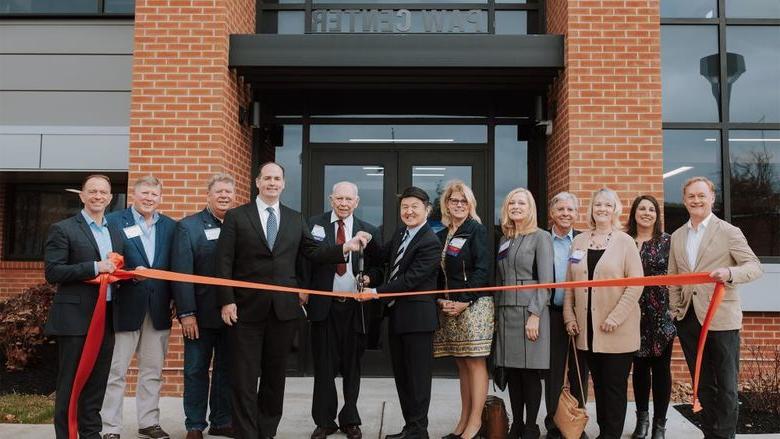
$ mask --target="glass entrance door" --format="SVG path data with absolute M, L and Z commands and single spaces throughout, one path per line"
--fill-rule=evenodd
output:
M 314 215 L 331 209 L 327 198 L 334 183 L 345 180 L 358 184 L 360 201 L 354 215 L 380 228 L 382 237 L 375 237 L 385 243 L 401 225 L 398 210 L 398 195 L 408 186 L 414 185 L 426 190 L 433 204 L 433 212 L 428 222 L 436 231 L 441 229 L 439 199 L 447 182 L 453 179 L 459 179 L 471 186 L 478 200 L 484 200 L 485 204 L 478 205 L 478 214 L 483 218 L 491 218 L 487 204 L 487 170 L 488 156 L 485 148 L 473 147 L 438 147 L 432 152 L 429 145 L 405 145 L 401 148 L 397 145 L 373 145 L 365 146 L 328 144 L 330 145 L 311 145 L 307 187 L 310 189 L 307 206 L 308 214 Z M 367 302 L 369 324 L 367 346 L 363 362 L 363 372 L 365 376 L 391 376 L 387 338 L 387 323 L 381 319 L 381 304 L 377 301 Z M 434 365 L 434 371 L 438 376 L 457 374 L 452 361 L 437 361 Z

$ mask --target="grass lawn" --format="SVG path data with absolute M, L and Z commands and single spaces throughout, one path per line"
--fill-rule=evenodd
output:
M 44 424 L 53 423 L 54 400 L 42 395 L 7 394 L 5 395 L 0 395 L 0 423 Z

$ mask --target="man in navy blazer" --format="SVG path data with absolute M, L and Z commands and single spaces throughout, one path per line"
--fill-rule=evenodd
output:
M 209 436 L 233 436 L 232 427 L 228 357 L 227 329 L 220 315 L 220 307 L 217 301 L 217 288 L 209 285 L 173 282 L 172 289 L 178 318 L 181 324 L 184 341 L 184 385 L 183 402 L 187 434 L 186 439 L 203 439 L 203 432 L 210 423 Z M 235 180 L 230 174 L 215 174 L 210 180 L 207 187 L 206 208 L 179 221 L 176 228 L 171 258 L 171 267 L 174 272 L 213 277 L 215 272 L 217 242 L 225 215 L 229 209 L 233 207 L 235 195 Z M 213 370 L 210 384 L 208 375 L 213 358 Z M 210 410 L 208 424 L 206 421 L 207 406 Z
M 148 279 L 128 284 L 126 293 L 116 299 L 114 305 L 114 323 L 117 330 L 112 363 L 105 397 L 101 411 L 104 439 L 118 439 L 122 428 L 122 404 L 124 396 L 127 370 L 133 355 L 137 353 L 138 367 L 138 380 L 136 394 L 138 438 L 165 439 L 170 437 L 159 425 L 159 401 L 163 366 L 167 350 L 171 324 L 171 299 L 170 282 Z M 121 230 L 125 249 L 125 264 L 128 268 L 145 267 L 166 270 L 170 270 L 170 253 L 175 226 L 175 221 L 157 211 L 161 198 L 162 184 L 155 176 L 147 176 L 139 179 L 133 185 L 133 205 L 122 211 L 112 213 L 107 218 L 110 224 Z
M 366 342 L 366 317 L 362 302 L 347 298 L 334 298 L 314 295 L 308 298 L 308 317 L 311 322 L 311 339 L 314 370 L 314 386 L 312 406 L 312 415 L 316 427 L 310 439 L 323 439 L 341 429 L 349 439 L 360 439 L 362 435 L 357 404 L 360 385 L 360 365 Z M 353 214 L 359 203 L 358 188 L 354 183 L 344 181 L 334 184 L 330 198 L 332 210 L 308 219 L 313 238 L 327 245 L 342 244 L 358 232 L 364 231 L 378 238 L 378 232 L 375 227 L 357 218 Z M 312 289 L 330 291 L 357 292 L 356 277 L 360 271 L 358 253 L 352 253 L 347 262 L 340 264 L 313 264 L 310 285 Z M 376 240 L 371 240 L 364 251 L 364 272 L 378 263 L 380 249 Z M 338 414 L 338 425 L 336 421 L 338 402 L 335 379 L 340 372 L 343 378 L 344 406 Z
M 68 439 L 68 408 L 74 379 L 98 296 L 99 285 L 84 283 L 102 273 L 113 273 L 117 267 L 107 258 L 110 252 L 123 253 L 123 242 L 119 233 L 105 221 L 104 213 L 112 198 L 109 178 L 102 175 L 90 175 L 84 182 L 79 196 L 84 205 L 83 209 L 74 216 L 53 224 L 49 230 L 44 252 L 45 274 L 47 282 L 58 285 L 45 326 L 45 334 L 56 336 L 59 368 L 57 379 L 54 420 L 55 438 Z M 78 436 L 85 439 L 99 439 L 101 426 L 100 409 L 102 404 L 109 372 L 114 343 L 114 329 L 112 323 L 111 304 L 121 284 L 114 283 L 108 289 L 105 330 L 101 347 L 93 369 L 82 391 L 78 406 Z

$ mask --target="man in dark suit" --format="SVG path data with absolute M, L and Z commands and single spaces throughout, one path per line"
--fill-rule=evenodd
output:
M 47 282 L 58 285 L 45 327 L 45 334 L 57 337 L 59 367 L 55 403 L 54 424 L 56 439 L 68 439 L 68 408 L 74 379 L 98 296 L 99 285 L 84 283 L 101 273 L 113 273 L 117 267 L 107 258 L 110 252 L 123 253 L 123 244 L 119 231 L 109 226 L 103 215 L 112 198 L 109 178 L 101 175 L 90 175 L 84 182 L 79 196 L 85 208 L 74 216 L 51 225 L 45 247 L 45 275 Z M 112 322 L 111 305 L 119 287 L 119 283 L 109 286 L 107 301 L 105 333 L 95 365 L 82 391 L 78 406 L 78 431 L 80 438 L 95 439 L 100 437 L 101 423 L 100 413 L 111 363 L 114 341 L 114 330 Z
M 545 401 L 547 413 L 544 422 L 547 429 L 547 437 L 551 439 L 560 439 L 562 436 L 553 419 L 558 403 L 562 386 L 567 352 L 570 352 L 568 377 L 571 384 L 572 393 L 579 399 L 582 392 L 580 386 L 573 356 L 578 355 L 579 364 L 584 392 L 584 400 L 587 401 L 588 377 L 589 372 L 585 355 L 580 351 L 571 348 L 568 335 L 563 321 L 563 308 L 564 288 L 558 288 L 553 291 L 553 295 L 550 300 L 550 368 L 545 378 Z M 560 192 L 552 198 L 549 204 L 549 209 L 552 226 L 550 230 L 553 239 L 554 261 L 554 278 L 556 282 L 566 281 L 566 273 L 571 245 L 574 237 L 580 233 L 572 227 L 576 220 L 579 201 L 576 196 L 568 192 Z M 583 432 L 581 438 L 587 439 L 587 434 Z
M 185 417 L 186 439 L 201 439 L 208 424 L 206 420 L 207 407 L 210 408 L 209 421 L 211 427 L 208 433 L 212 436 L 233 436 L 232 427 L 228 370 L 228 351 L 227 330 L 220 316 L 220 307 L 217 301 L 217 288 L 213 286 L 180 282 L 173 282 L 172 289 L 178 317 L 181 324 L 184 341 L 184 385 L 183 402 Z M 171 258 L 171 267 L 174 272 L 207 276 L 214 276 L 215 271 L 217 242 L 226 212 L 233 207 L 235 192 L 235 182 L 232 176 L 225 174 L 216 174 L 209 180 L 206 208 L 179 221 L 176 228 Z M 214 357 L 211 384 L 209 380 L 209 369 Z
M 315 295 L 308 299 L 308 317 L 311 322 L 311 339 L 314 370 L 314 385 L 312 415 L 316 427 L 310 439 L 323 439 L 341 429 L 349 439 L 360 439 L 362 435 L 360 427 L 361 421 L 357 406 L 360 383 L 360 365 L 366 342 L 366 319 L 362 302 L 356 300 Z M 327 245 L 342 244 L 360 230 L 375 236 L 379 235 L 375 227 L 352 215 L 359 204 L 358 187 L 350 182 L 339 182 L 334 185 L 330 198 L 332 210 L 309 219 L 312 237 Z M 311 288 L 330 291 L 357 292 L 356 276 L 359 272 L 359 254 L 351 254 L 347 263 L 335 264 L 318 264 L 313 266 Z M 377 262 L 380 251 L 376 241 L 371 240 L 364 252 L 364 268 L 368 269 Z M 339 372 L 343 378 L 344 405 L 338 416 L 338 425 L 335 421 L 338 407 L 335 379 Z
M 117 331 L 110 374 L 102 411 L 104 439 L 118 439 L 122 428 L 122 410 L 127 370 L 133 355 L 137 353 L 138 375 L 136 395 L 138 434 L 139 438 L 166 439 L 170 437 L 159 425 L 160 414 L 159 405 L 162 371 L 167 350 L 171 324 L 171 303 L 170 282 L 149 279 L 128 284 L 126 293 L 118 297 L 114 304 L 114 323 Z M 170 251 L 176 221 L 156 211 L 161 200 L 162 183 L 154 176 L 146 176 L 137 180 L 133 186 L 133 203 L 131 207 L 107 216 L 109 223 L 122 231 L 125 253 L 125 263 L 127 267 L 145 267 L 164 270 L 170 270 Z
M 389 339 L 394 377 L 405 424 L 402 431 L 397 434 L 387 435 L 385 439 L 427 439 L 428 413 L 431 391 L 433 352 L 433 334 L 438 324 L 437 305 L 432 295 L 420 295 L 387 300 L 387 311 L 389 318 Z M 389 268 L 385 282 L 381 282 L 382 274 L 379 269 L 372 270 L 368 279 L 371 285 L 378 285 L 374 291 L 380 295 L 384 293 L 434 290 L 437 286 L 437 274 L 440 264 L 442 249 L 441 243 L 426 221 L 431 209 L 428 194 L 418 187 L 409 187 L 400 196 L 400 217 L 404 224 L 384 247 L 382 260 Z
M 284 392 L 286 360 L 290 352 L 298 320 L 304 317 L 302 304 L 306 299 L 304 295 L 228 287 L 219 287 L 219 302 L 223 321 L 230 326 L 233 426 L 237 438 L 246 439 L 266 438 L 275 436 L 282 413 Z M 218 277 L 298 288 L 301 275 L 296 269 L 299 255 L 318 263 L 334 263 L 345 262 L 348 253 L 359 249 L 368 242 L 367 234 L 361 233 L 341 246 L 325 247 L 315 241 L 300 213 L 280 204 L 279 200 L 285 185 L 283 168 L 274 162 L 261 165 L 256 182 L 259 194 L 255 200 L 231 210 L 226 214 L 217 247 L 217 262 L 216 273 Z M 260 376 L 259 391 L 256 383 Z

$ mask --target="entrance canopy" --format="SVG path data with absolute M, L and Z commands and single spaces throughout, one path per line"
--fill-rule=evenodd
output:
M 556 75 L 564 66 L 563 37 L 558 35 L 476 35 L 384 34 L 380 35 L 352 34 L 310 34 L 302 35 L 251 34 L 247 35 L 230 35 L 229 65 L 249 82 L 255 91 L 287 89 L 382 89 L 387 90 L 436 89 L 537 91 L 543 93 Z

